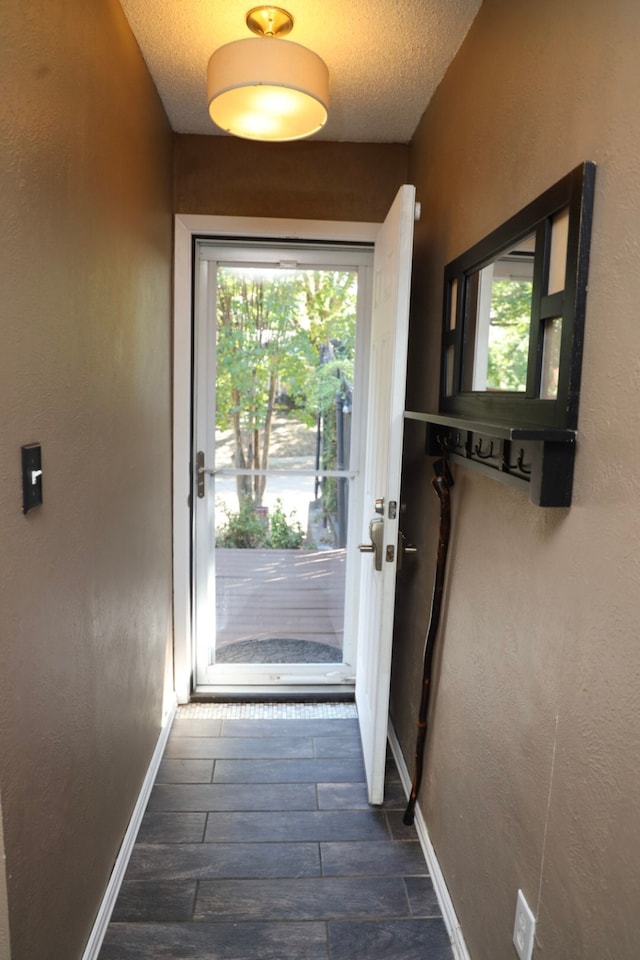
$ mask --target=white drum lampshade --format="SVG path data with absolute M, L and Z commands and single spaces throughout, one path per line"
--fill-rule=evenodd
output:
M 217 49 L 209 60 L 207 77 L 209 114 L 216 125 L 233 136 L 262 141 L 288 141 L 308 137 L 323 127 L 327 119 L 329 99 L 329 75 L 325 62 L 310 50 L 296 43 L 271 37 L 256 37 L 231 42 Z

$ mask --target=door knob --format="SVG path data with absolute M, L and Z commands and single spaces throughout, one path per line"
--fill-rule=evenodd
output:
M 363 553 L 374 553 L 374 559 L 375 571 L 382 571 L 382 561 L 384 530 L 384 521 L 382 517 L 377 516 L 370 521 L 369 528 L 369 533 L 371 542 L 368 544 L 359 544 L 359 550 Z

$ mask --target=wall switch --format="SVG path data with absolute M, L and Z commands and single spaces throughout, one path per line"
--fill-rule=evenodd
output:
M 514 929 L 513 936 L 513 942 L 520 960 L 531 960 L 533 951 L 535 930 L 535 918 L 526 901 L 522 890 L 518 890 Z
M 42 475 L 41 448 L 40 444 L 35 443 L 22 446 L 22 476 L 23 498 L 23 513 L 26 513 L 43 502 L 42 495 Z

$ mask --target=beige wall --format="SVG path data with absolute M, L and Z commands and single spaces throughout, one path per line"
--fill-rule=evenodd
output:
M 2 667 L 0 671 L 0 776 L 13 960 L 77 960 L 82 953 L 159 731 L 171 608 L 170 555 L 170 366 L 171 132 L 117 1 L 87 3 L 82 0 L 2 0 L 2 89 L 0 149 L 0 304 L 2 331 L 0 354 L 0 590 Z M 25 517 L 21 511 L 20 445 L 42 442 L 44 506 Z M 5 915 L 0 902 L 0 945 Z
M 400 185 L 407 180 L 408 146 L 400 144 L 337 143 L 314 140 L 281 144 L 267 144 L 222 137 L 176 135 L 175 140 L 175 173 L 174 206 L 177 213 L 382 222 Z
M 532 507 L 524 494 L 464 470 L 456 470 L 452 543 L 426 774 L 421 804 L 474 960 L 513 960 L 511 940 L 517 889 L 521 886 L 538 919 L 535 957 L 550 960 L 635 960 L 640 954 L 640 656 L 638 642 L 639 553 L 640 287 L 640 116 L 638 112 L 640 8 L 636 0 L 542 0 L 536 3 L 487 0 L 425 115 L 411 146 L 410 171 L 424 214 L 417 226 L 408 405 L 429 410 L 436 407 L 443 266 L 585 158 L 598 163 L 574 498 L 568 511 Z M 405 570 L 400 596 L 393 683 L 393 715 L 407 758 L 412 755 L 419 689 L 416 677 L 427 621 L 437 534 L 437 501 L 429 486 L 431 468 L 422 453 L 423 433 L 410 424 L 407 447 L 407 533 L 418 541 L 422 555 L 416 573 Z
M 10 960 L 10 946 L 8 908 L 7 898 L 3 824 L 2 817 L 2 809 L 0 803 L 0 960 Z

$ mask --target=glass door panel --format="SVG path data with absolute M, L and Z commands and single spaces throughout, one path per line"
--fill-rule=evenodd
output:
M 352 420 L 355 381 L 359 267 L 346 269 L 219 262 L 209 264 L 210 292 L 208 296 L 210 363 L 200 365 L 214 384 L 206 433 L 214 461 L 208 456 L 209 537 L 207 613 L 198 632 L 198 649 L 206 648 L 204 674 L 199 669 L 199 683 L 281 683 L 283 664 L 287 675 L 315 683 L 329 669 L 328 676 L 354 673 L 345 659 L 345 613 L 348 591 L 349 493 L 356 477 Z

